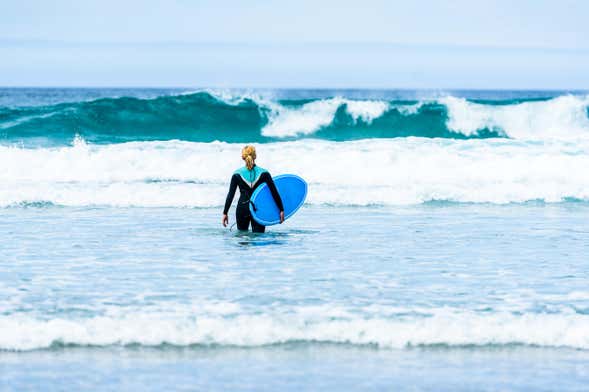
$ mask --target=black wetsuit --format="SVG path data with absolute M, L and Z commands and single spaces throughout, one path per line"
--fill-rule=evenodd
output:
M 252 232 L 264 233 L 265 227 L 252 219 L 249 207 L 250 198 L 253 192 L 260 184 L 265 183 L 267 184 L 276 203 L 280 211 L 284 211 L 282 201 L 271 176 L 267 171 L 255 165 L 251 171 L 244 168 L 240 169 L 234 173 L 231 179 L 229 191 L 226 200 L 223 214 L 227 214 L 234 198 L 238 185 L 240 190 L 240 195 L 236 209 L 236 221 L 238 230 L 247 230 L 251 221 Z

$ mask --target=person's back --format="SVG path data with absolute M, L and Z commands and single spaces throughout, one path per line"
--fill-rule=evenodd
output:
M 230 185 L 223 212 L 222 224 L 227 227 L 228 221 L 228 211 L 234 198 L 237 187 L 241 190 L 236 210 L 236 222 L 239 230 L 247 230 L 251 222 L 252 232 L 265 232 L 265 226 L 259 224 L 252 218 L 249 208 L 249 204 L 251 196 L 255 189 L 263 183 L 267 184 L 280 211 L 281 223 L 284 219 L 283 204 L 269 172 L 255 164 L 256 152 L 254 147 L 248 145 L 242 149 L 242 158 L 245 162 L 245 166 L 238 169 L 232 174 Z

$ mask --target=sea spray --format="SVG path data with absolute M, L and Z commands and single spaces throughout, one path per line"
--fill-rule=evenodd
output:
M 105 144 L 133 141 L 178 140 L 201 142 L 223 141 L 228 142 L 256 142 L 261 143 L 308 138 L 341 141 L 375 138 L 418 137 L 459 139 L 496 137 L 529 140 L 577 139 L 589 137 L 588 98 L 584 95 L 562 95 L 546 99 L 472 100 L 446 95 L 433 99 L 411 100 L 357 99 L 342 97 L 307 99 L 273 99 L 254 94 L 236 95 L 200 91 L 177 95 L 165 95 L 153 98 L 119 97 L 41 106 L 0 107 L 0 141 L 6 144 L 23 143 L 29 146 L 67 145 L 77 133 L 89 142 Z
M 579 169 L 589 167 L 589 141 L 568 142 L 564 141 L 526 142 L 505 139 L 463 140 L 415 138 L 399 138 L 341 142 L 306 140 L 263 144 L 259 149 L 259 163 L 274 174 L 293 173 L 304 177 L 310 184 L 307 202 L 318 205 L 403 205 L 437 201 L 472 203 L 518 203 L 534 200 L 560 202 L 568 199 L 589 200 L 589 172 Z M 35 149 L 0 146 L 0 202 L 3 207 L 25 203 L 47 203 L 70 206 L 215 207 L 223 202 L 231 173 L 242 164 L 239 153 L 242 144 L 169 141 L 165 142 L 135 142 L 106 145 L 92 145 L 77 137 L 73 146 Z
M 0 329 L 8 332 L 0 336 L 0 351 L 9 350 L 23 351 L 47 348 L 58 345 L 98 346 L 127 345 L 158 346 L 164 345 L 185 346 L 225 346 L 256 347 L 289 343 L 330 343 L 354 345 L 368 345 L 384 349 L 401 349 L 413 346 L 441 346 L 445 347 L 527 345 L 547 347 L 566 347 L 578 349 L 589 349 L 589 315 L 568 312 L 547 314 L 529 313 L 517 314 L 497 312 L 490 313 L 453 309 L 432 309 L 424 313 L 393 315 L 386 317 L 382 315 L 358 315 L 358 311 L 344 310 L 335 315 L 330 306 L 291 309 L 286 313 L 277 312 L 250 314 L 245 313 L 235 304 L 232 311 L 225 315 L 208 313 L 201 308 L 181 308 L 171 311 L 144 310 L 123 312 L 115 308 L 115 314 L 81 318 L 50 318 L 41 319 L 25 315 L 0 315 Z

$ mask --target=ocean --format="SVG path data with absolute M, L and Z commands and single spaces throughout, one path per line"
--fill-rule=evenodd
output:
M 589 389 L 589 92 L 577 91 L 128 89 L 0 88 L 0 390 L 268 390 L 581 391 Z M 305 178 L 310 186 L 306 204 L 292 218 L 260 235 L 221 227 L 222 207 L 233 171 L 241 165 L 240 150 L 246 143 L 257 146 L 258 164 L 274 174 L 293 173 Z

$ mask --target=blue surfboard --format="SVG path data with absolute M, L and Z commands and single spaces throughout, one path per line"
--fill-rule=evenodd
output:
M 301 177 L 290 174 L 286 174 L 273 177 L 274 182 L 282 200 L 285 220 L 291 217 L 304 203 L 307 193 L 307 184 Z M 273 198 L 268 185 L 265 183 L 256 188 L 250 199 L 250 211 L 253 218 L 262 225 L 267 226 L 274 225 L 280 223 L 279 210 Z

